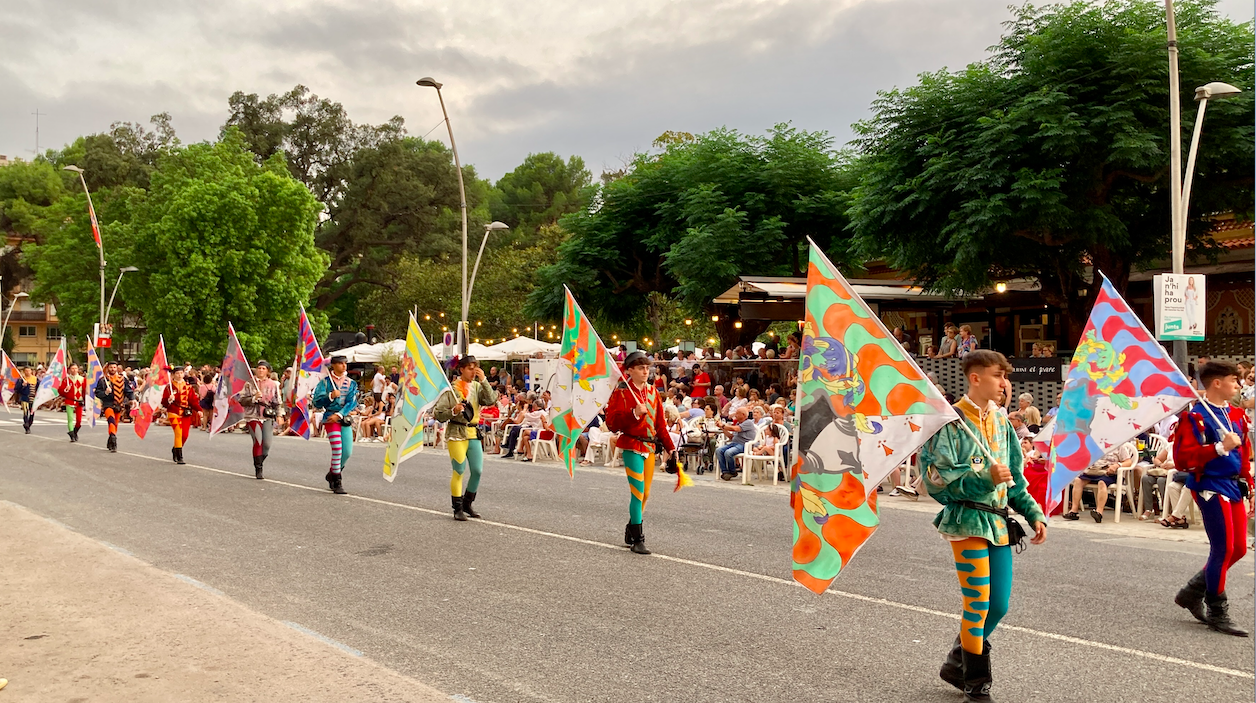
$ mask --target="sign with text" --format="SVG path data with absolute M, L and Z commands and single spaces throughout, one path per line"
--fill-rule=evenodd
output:
M 1013 368 L 1008 380 L 1015 382 L 1060 382 L 1063 378 L 1063 369 L 1064 359 L 1057 357 L 1029 357 L 1008 359 Z
M 1201 274 L 1158 274 L 1153 277 L 1153 286 L 1155 309 L 1155 326 L 1156 338 L 1163 341 L 1174 340 L 1200 341 L 1205 339 L 1205 276 Z

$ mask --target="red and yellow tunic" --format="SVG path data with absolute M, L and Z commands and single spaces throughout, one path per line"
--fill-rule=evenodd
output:
M 606 426 L 613 432 L 621 433 L 615 445 L 622 450 L 627 450 L 647 455 L 655 451 L 654 446 L 633 438 L 658 439 L 668 451 L 676 451 L 668 429 L 661 396 L 653 385 L 640 388 L 634 385 L 629 389 L 629 382 L 621 382 L 610 398 L 606 407 Z M 639 418 L 635 416 L 634 409 L 641 402 L 653 409 L 651 413 Z
M 199 423 L 199 400 L 193 385 L 182 381 L 178 381 L 167 385 L 163 392 L 162 404 L 170 417 L 191 417 L 194 423 Z
M 86 379 L 83 377 L 74 377 L 66 375 L 62 381 L 58 391 L 65 405 L 83 407 L 86 391 Z

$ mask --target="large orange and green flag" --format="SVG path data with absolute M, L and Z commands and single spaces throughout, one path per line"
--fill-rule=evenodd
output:
M 565 288 L 565 308 L 562 341 L 559 357 L 560 364 L 556 373 L 549 415 L 554 428 L 558 450 L 573 477 L 576 460 L 576 443 L 584 429 L 602 410 L 622 375 L 619 368 L 569 290 Z
M 794 517 L 793 571 L 795 580 L 818 594 L 824 592 L 879 525 L 875 487 L 942 427 L 959 416 L 820 249 L 811 242 L 802 348 L 799 364 L 795 461 L 791 471 L 791 505 Z

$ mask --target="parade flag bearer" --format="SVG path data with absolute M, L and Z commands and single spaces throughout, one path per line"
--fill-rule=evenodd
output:
M 342 473 L 352 453 L 353 431 L 348 416 L 357 405 L 358 385 L 347 373 L 347 358 L 341 354 L 330 358 L 330 374 L 321 380 L 315 389 L 311 398 L 311 406 L 324 412 L 322 425 L 328 436 L 331 448 L 331 463 L 329 472 L 325 476 L 331 490 L 337 494 L 346 494 L 342 484 Z
M 135 388 L 131 380 L 119 372 L 116 362 L 109 362 L 106 366 L 104 375 L 96 385 L 93 393 L 101 401 L 102 413 L 108 424 L 108 434 L 107 447 L 110 452 L 117 452 L 117 427 L 127 409 L 135 397 Z
M 1227 572 L 1246 554 L 1247 504 L 1253 494 L 1252 449 L 1248 422 L 1243 409 L 1229 404 L 1239 391 L 1239 369 L 1235 364 L 1225 361 L 1210 361 L 1202 365 L 1199 373 L 1204 389 L 1204 401 L 1182 415 L 1176 427 L 1173 452 L 1177 470 L 1189 472 L 1186 487 L 1193 492 L 1210 544 L 1210 552 L 1204 569 L 1193 576 L 1175 597 L 1175 602 L 1213 630 L 1244 638 L 1249 635 L 1229 618 L 1226 590 Z
M 63 380 L 58 390 L 63 401 L 67 422 L 67 433 L 72 443 L 78 441 L 78 434 L 81 428 L 83 411 L 86 399 L 86 379 L 80 375 L 78 364 L 71 364 L 67 375 Z
M 30 434 L 35 417 L 35 406 L 34 402 L 37 392 L 38 381 L 34 368 L 26 367 L 23 371 L 22 379 L 15 384 L 15 393 L 18 399 L 23 416 L 23 425 L 25 434 Z
M 279 383 L 270 377 L 272 370 L 270 364 L 262 359 L 257 365 L 253 379 L 247 382 L 245 389 L 240 396 L 240 403 L 245 409 L 246 428 L 252 440 L 252 453 L 256 479 L 263 479 L 263 466 L 268 454 L 274 432 L 274 427 L 281 401 Z
M 433 410 L 436 421 L 448 423 L 446 430 L 446 443 L 452 466 L 450 487 L 452 508 L 455 520 L 464 521 L 469 517 L 476 518 L 482 517 L 472 507 L 477 495 L 483 464 L 482 441 L 478 434 L 481 408 L 492 406 L 497 400 L 496 394 L 489 386 L 475 357 L 464 355 L 456 363 L 457 375 L 450 387 L 439 396 Z M 464 493 L 462 479 L 469 470 L 469 475 Z
M 639 350 L 628 353 L 624 363 L 624 374 L 628 380 L 620 383 L 607 402 L 606 423 L 610 431 L 620 433 L 615 445 L 621 450 L 630 489 L 629 521 L 625 529 L 624 542 L 637 554 L 651 554 L 645 545 L 643 526 L 643 511 L 649 496 L 657 455 L 662 452 L 664 461 L 676 450 L 668 430 L 662 400 L 655 386 L 648 382 L 650 363 L 645 353 Z
M 174 368 L 166 367 L 165 371 L 169 375 L 170 383 L 164 388 L 161 403 L 167 413 L 167 418 L 174 434 L 172 453 L 175 464 L 184 465 L 183 448 L 188 440 L 191 428 L 195 425 L 199 425 L 200 415 L 199 400 L 195 384 L 184 382 L 184 367 Z

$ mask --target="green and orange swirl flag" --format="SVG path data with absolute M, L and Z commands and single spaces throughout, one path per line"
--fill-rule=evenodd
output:
M 576 443 L 584 429 L 602 410 L 622 375 L 618 365 L 610 354 L 569 290 L 565 288 L 565 308 L 562 341 L 559 357 L 560 364 L 555 377 L 549 414 L 555 433 L 557 447 L 566 464 L 570 475 L 574 477 L 574 466 L 578 458 L 576 454 Z
M 811 242 L 808 272 L 802 350 L 799 364 L 795 461 L 791 473 L 791 507 L 794 515 L 793 578 L 817 594 L 824 592 L 879 525 L 875 487 L 942 427 L 959 416 L 820 249 Z

